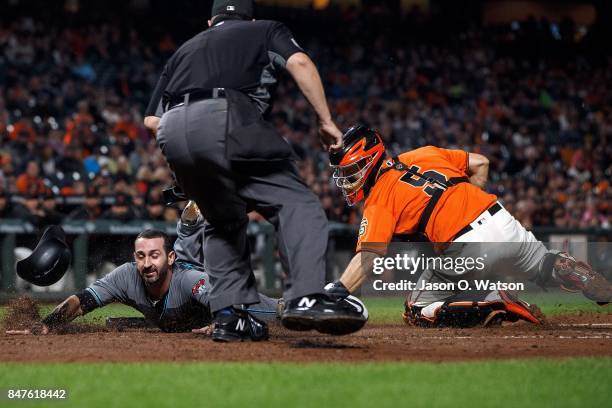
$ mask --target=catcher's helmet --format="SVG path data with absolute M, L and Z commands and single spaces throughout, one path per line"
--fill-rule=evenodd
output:
M 337 186 L 341 188 L 348 204 L 352 206 L 363 200 L 372 186 L 385 155 L 385 148 L 380 135 L 377 131 L 361 125 L 357 125 L 350 128 L 343 136 L 343 147 L 340 151 L 330 153 L 330 162 L 334 170 L 333 177 Z
M 18 262 L 16 265 L 17 274 L 23 279 L 37 286 L 49 286 L 60 280 L 64 275 L 70 265 L 71 257 L 71 253 L 68 246 L 65 241 L 65 234 L 63 230 L 60 226 L 50 226 L 44 232 L 38 244 L 30 256 Z

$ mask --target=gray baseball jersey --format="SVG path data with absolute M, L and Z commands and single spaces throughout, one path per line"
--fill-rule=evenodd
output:
M 208 325 L 212 321 L 209 305 L 210 279 L 203 266 L 202 249 L 203 220 L 200 219 L 194 226 L 183 225 L 179 220 L 177 227 L 178 237 L 174 245 L 174 249 L 177 255 L 177 261 L 174 265 L 169 290 L 158 302 L 150 299 L 134 262 L 125 263 L 94 283 L 86 289 L 94 296 L 99 308 L 115 301 L 131 306 L 141 312 L 145 318 L 163 330 L 169 332 L 186 331 Z M 257 317 L 266 320 L 274 320 L 276 316 L 277 300 L 260 294 L 260 303 L 249 306 L 249 311 Z

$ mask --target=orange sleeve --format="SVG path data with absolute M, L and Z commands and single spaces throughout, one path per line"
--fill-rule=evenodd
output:
M 391 212 L 386 207 L 373 205 L 375 206 L 369 206 L 364 209 L 364 214 L 360 224 L 356 252 L 364 250 L 370 251 L 382 255 L 386 254 L 387 245 L 392 239 L 397 221 Z
M 459 150 L 444 149 L 440 149 L 440 150 L 448 160 L 462 172 L 468 175 L 469 159 L 469 154 L 467 151 Z

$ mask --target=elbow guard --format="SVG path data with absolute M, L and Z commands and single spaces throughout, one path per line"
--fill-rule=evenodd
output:
M 84 315 L 95 309 L 99 307 L 99 305 L 92 293 L 86 289 L 76 295 L 79 300 L 81 309 Z

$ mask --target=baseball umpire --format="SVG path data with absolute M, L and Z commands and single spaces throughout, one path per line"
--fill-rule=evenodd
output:
M 210 334 L 211 315 L 209 305 L 210 281 L 207 273 L 203 271 L 201 244 L 203 228 L 203 219 L 194 202 L 189 202 L 177 224 L 178 237 L 172 249 L 169 237 L 163 231 L 147 230 L 138 235 L 134 243 L 134 262 L 125 263 L 95 282 L 80 293 L 70 296 L 58 306 L 38 324 L 27 330 L 8 331 L 7 334 L 46 334 L 66 323 L 95 309 L 114 302 L 120 302 L 141 311 L 148 322 L 166 332 L 192 331 L 197 333 Z M 261 319 L 268 321 L 277 319 L 278 300 L 260 295 L 261 302 L 249 308 L 250 312 Z M 267 337 L 267 329 L 266 325 L 248 324 L 244 321 L 239 324 L 242 330 L 258 330 L 257 336 L 261 338 Z M 230 332 L 221 340 L 230 341 L 237 339 Z
M 601 275 L 564 252 L 550 251 L 505 210 L 494 195 L 483 191 L 488 175 L 488 159 L 480 154 L 428 146 L 403 153 L 395 157 L 388 157 L 379 133 L 364 126 L 354 126 L 345 133 L 343 150 L 330 155 L 336 183 L 342 189 L 348 203 L 352 205 L 365 200 L 356 254 L 339 280 L 327 287 L 329 292 L 341 296 L 357 289 L 372 269 L 375 257 L 386 255 L 390 241 L 408 238 L 412 241 L 432 242 L 437 256 L 452 259 L 482 256 L 485 249 L 487 257 L 481 272 L 485 277 L 495 273 L 522 274 L 543 286 L 551 279 L 570 291 L 581 291 L 586 297 L 599 303 L 612 302 L 612 285 Z M 425 326 L 470 326 L 522 319 L 538 324 L 542 321 L 537 309 L 504 290 L 431 290 L 427 287 L 440 287 L 477 271 L 473 267 L 461 269 L 436 266 L 424 271 L 405 305 L 404 319 L 409 323 Z
M 331 148 L 340 148 L 343 136 L 332 120 L 317 69 L 286 27 L 277 21 L 253 20 L 253 0 L 214 0 L 209 28 L 183 44 L 167 62 L 146 111 L 145 125 L 156 133 L 158 143 L 185 194 L 197 202 L 207 221 L 204 247 L 207 271 L 213 280 L 210 301 L 215 323 L 213 339 L 235 330 L 237 320 L 245 317 L 243 306 L 259 302 L 250 260 L 246 233 L 249 211 L 256 210 L 274 225 L 278 233 L 279 251 L 288 273 L 284 296 L 287 302 L 280 321 L 286 328 L 294 330 L 315 330 L 331 334 L 346 334 L 360 329 L 365 322 L 362 310 L 344 301 L 330 298 L 323 293 L 328 228 L 326 217 L 317 198 L 298 177 L 291 148 L 264 117 L 270 108 L 277 71 L 286 69 L 318 115 L 322 142 Z

